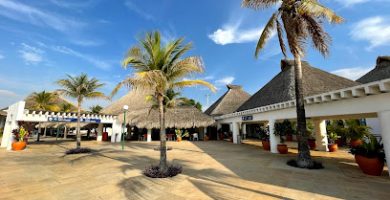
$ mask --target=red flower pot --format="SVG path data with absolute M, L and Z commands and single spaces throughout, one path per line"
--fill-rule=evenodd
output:
M 293 136 L 291 135 L 286 135 L 286 141 L 293 141 Z
M 270 142 L 267 140 L 263 140 L 262 142 L 262 146 L 264 150 L 270 151 Z
M 12 148 L 14 151 L 18 151 L 23 150 L 26 148 L 26 142 L 22 141 L 24 142 L 13 142 L 12 144 Z
M 287 154 L 288 152 L 288 148 L 286 144 L 278 144 L 277 147 L 278 152 L 281 154 Z
M 334 152 L 338 150 L 338 144 L 329 144 L 328 146 L 329 152 Z
M 353 148 L 355 148 L 363 144 L 362 140 L 359 139 L 355 139 L 350 141 L 350 146 Z
M 374 176 L 380 176 L 382 173 L 384 165 L 384 161 L 378 158 L 368 158 L 364 156 L 359 155 L 355 155 L 355 160 L 358 165 L 363 172 L 363 173 Z
M 308 139 L 308 144 L 310 148 L 310 150 L 315 150 L 316 146 L 315 139 Z

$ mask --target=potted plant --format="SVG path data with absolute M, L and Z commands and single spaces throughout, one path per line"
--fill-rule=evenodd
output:
M 307 131 L 308 136 L 309 134 L 308 143 L 310 150 L 315 150 L 316 146 L 316 140 L 314 136 L 313 137 L 313 132 L 312 132 L 308 130 Z
M 329 152 L 334 152 L 338 150 L 338 146 L 337 142 L 336 142 L 339 137 L 340 139 L 340 136 L 335 132 L 329 132 L 328 137 L 328 142 L 329 142 L 328 146 Z
M 346 123 L 347 125 L 346 130 L 346 134 L 347 136 L 350 140 L 350 145 L 353 149 L 354 148 L 363 144 L 362 139 L 364 137 L 370 134 L 370 129 L 368 126 L 360 125 L 358 120 L 347 120 Z
M 370 175 L 376 176 L 380 176 L 382 173 L 384 165 L 385 160 L 385 156 L 383 148 L 383 145 L 379 143 L 375 137 L 371 135 L 367 135 L 369 136 L 364 136 L 362 144 L 356 147 L 351 148 L 350 152 L 354 155 L 355 155 L 355 160 L 358 165 L 363 172 L 364 173 Z
M 289 130 L 289 123 L 290 125 L 292 124 L 287 121 L 289 120 L 285 120 L 281 123 L 275 123 L 274 128 L 274 133 L 275 135 L 280 137 L 280 142 L 277 146 L 278 152 L 281 154 L 287 154 L 288 152 L 288 148 L 286 144 L 284 144 L 284 137 Z
M 269 151 L 270 149 L 269 134 L 268 128 L 265 128 L 261 127 L 259 131 L 260 134 L 259 135 L 261 142 L 262 140 L 262 145 L 263 149 Z
M 187 137 L 189 136 L 189 132 L 188 131 L 184 131 L 184 132 L 180 129 L 176 129 L 175 132 L 177 140 L 177 142 L 181 142 L 183 137 Z
M 17 151 L 25 149 L 26 147 L 25 137 L 27 137 L 28 133 L 22 126 L 19 130 L 16 129 L 12 131 L 14 138 L 16 142 L 13 142 L 12 145 L 12 149 L 15 151 Z

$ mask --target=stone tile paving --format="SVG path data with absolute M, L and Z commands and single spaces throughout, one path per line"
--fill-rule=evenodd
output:
M 312 153 L 315 158 L 322 161 L 326 168 L 322 170 L 307 170 L 292 168 L 284 163 L 295 156 L 296 150 L 292 149 L 288 155 L 272 154 L 255 145 L 235 145 L 231 143 L 214 141 L 202 142 L 167 142 L 174 149 L 168 152 L 168 157 L 171 162 L 183 165 L 184 173 L 174 178 L 162 179 L 152 179 L 141 175 L 144 167 L 158 162 L 159 152 L 152 150 L 159 142 L 127 142 L 124 152 L 120 148 L 120 144 L 102 143 L 94 141 L 83 141 L 81 146 L 87 146 L 97 151 L 93 154 L 64 156 L 64 150 L 74 147 L 75 141 L 55 141 L 47 139 L 39 144 L 30 143 L 25 151 L 19 152 L 9 152 L 0 148 L 0 199 L 122 199 L 224 199 L 228 200 L 243 199 L 390 199 L 390 179 L 387 174 L 387 168 L 381 177 L 373 177 L 362 174 L 351 156 L 345 151 L 340 151 L 336 153 L 316 152 Z

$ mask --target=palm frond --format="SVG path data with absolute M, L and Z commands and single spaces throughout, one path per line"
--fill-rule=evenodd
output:
M 273 6 L 276 5 L 282 1 L 280 0 L 243 0 L 242 5 L 244 7 L 256 9 L 265 9 Z
M 339 16 L 334 12 L 330 9 L 320 4 L 318 1 L 314 0 L 302 0 L 301 4 L 298 8 L 298 13 L 299 11 L 300 15 L 304 15 L 305 14 L 309 16 L 320 17 L 326 19 L 331 23 L 341 23 L 345 20 L 343 18 Z
M 284 42 L 283 33 L 284 32 L 281 24 L 279 20 L 277 18 L 276 20 L 276 24 L 278 36 L 279 44 L 282 52 L 285 58 L 287 57 L 286 48 L 286 46 Z
M 306 15 L 301 16 L 304 18 L 307 24 L 307 29 L 310 36 L 312 38 L 312 42 L 315 48 L 325 57 L 329 54 L 329 44 L 331 41 L 329 34 L 324 31 L 320 23 L 310 16 Z
M 177 88 L 175 87 L 181 88 L 191 86 L 200 85 L 204 86 L 208 88 L 213 92 L 217 91 L 216 90 L 215 86 L 212 84 L 206 81 L 202 80 L 184 80 L 182 81 L 176 82 L 172 84 L 172 88 Z
M 275 26 L 275 21 L 276 21 L 278 16 L 278 12 L 275 12 L 271 17 L 264 28 L 258 41 L 255 52 L 255 57 L 258 58 L 259 53 L 264 47 L 267 41 L 271 35 L 274 30 Z

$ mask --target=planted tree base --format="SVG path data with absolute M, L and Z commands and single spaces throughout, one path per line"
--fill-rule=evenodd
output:
M 145 169 L 143 172 L 144 175 L 153 178 L 162 178 L 173 177 L 181 173 L 182 173 L 182 166 L 178 165 L 169 165 L 167 171 L 164 173 L 159 171 L 159 166 L 156 166 L 152 165 L 150 166 L 145 168 Z
M 66 151 L 65 153 L 66 155 L 75 154 L 82 154 L 91 153 L 92 151 L 91 149 L 87 148 L 74 148 L 76 149 L 71 149 Z
M 309 167 L 306 167 L 306 169 L 323 169 L 324 167 L 321 162 L 313 161 L 313 165 Z M 289 160 L 287 163 L 287 165 L 294 167 L 301 168 L 303 167 L 298 166 L 297 162 L 294 158 L 294 160 Z

